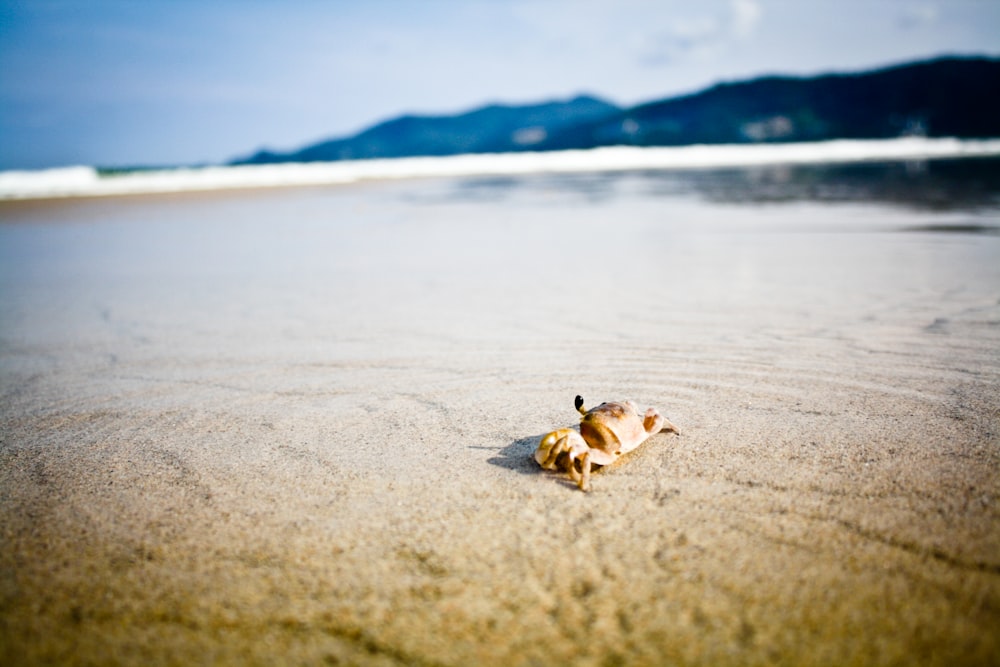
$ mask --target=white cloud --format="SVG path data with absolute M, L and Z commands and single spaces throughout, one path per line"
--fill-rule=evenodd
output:
M 730 4 L 730 24 L 732 33 L 738 37 L 746 37 L 752 34 L 755 30 L 760 20 L 762 14 L 762 10 L 759 4 L 756 0 L 733 0 Z

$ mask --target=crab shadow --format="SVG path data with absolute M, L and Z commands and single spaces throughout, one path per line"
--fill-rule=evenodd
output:
M 536 435 L 520 438 L 512 442 L 498 451 L 496 456 L 489 458 L 487 462 L 502 468 L 524 474 L 538 474 L 541 470 L 533 458 L 533 454 L 544 434 L 544 432 Z

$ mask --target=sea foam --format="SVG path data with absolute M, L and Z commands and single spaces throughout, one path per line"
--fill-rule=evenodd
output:
M 609 147 L 584 150 L 468 155 L 265 165 L 218 166 L 102 173 L 92 167 L 80 166 L 33 171 L 0 171 L 0 199 L 36 199 L 70 197 L 89 197 L 298 186 L 336 185 L 367 181 L 448 176 L 475 176 L 646 170 L 670 170 L 880 161 L 917 161 L 956 158 L 1000 156 L 1000 139 L 978 140 L 910 137 L 886 140 L 840 140 L 810 143 L 731 145 L 698 145 L 678 147 Z

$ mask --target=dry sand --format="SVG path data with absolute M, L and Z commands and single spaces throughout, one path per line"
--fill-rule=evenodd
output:
M 992 214 L 944 214 L 867 205 L 713 206 L 686 195 L 638 196 L 629 178 L 611 184 L 577 178 L 571 186 L 419 182 L 345 189 L 0 207 L 0 380 L 0 664 L 704 665 L 998 664 L 1000 650 L 1000 236 L 980 233 Z M 627 398 L 660 408 L 683 432 L 655 437 L 617 466 L 596 473 L 590 495 L 537 467 L 529 457 L 541 433 L 574 422 L 573 396 L 593 402 Z M 958 220 L 966 232 L 933 233 Z

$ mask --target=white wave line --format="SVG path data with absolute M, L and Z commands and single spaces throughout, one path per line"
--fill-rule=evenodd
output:
M 1000 139 L 978 140 L 915 137 L 884 140 L 842 140 L 808 143 L 732 145 L 698 145 L 678 147 L 616 147 L 537 153 L 481 154 L 314 163 L 297 163 L 166 169 L 103 175 L 91 167 L 82 166 L 35 171 L 0 171 L 0 199 L 29 199 L 71 197 L 89 197 L 298 186 L 347 184 L 367 180 L 387 180 L 407 178 L 597 172 L 641 170 L 674 170 L 877 161 L 911 161 L 1000 155 Z

